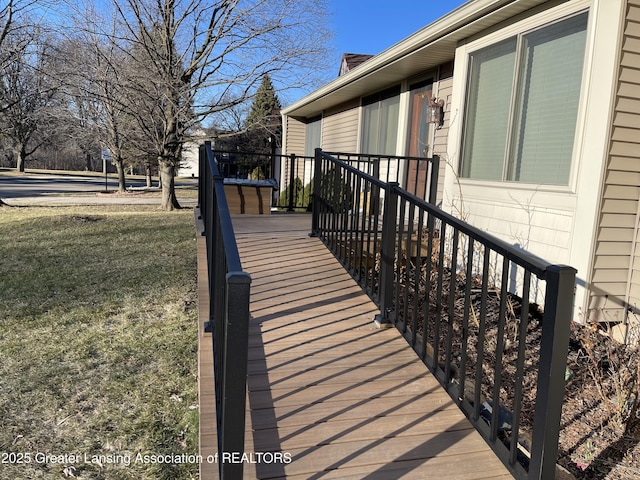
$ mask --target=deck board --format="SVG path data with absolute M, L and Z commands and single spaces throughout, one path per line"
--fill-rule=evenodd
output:
M 335 258 L 318 239 L 308 237 L 310 217 L 295 215 L 273 215 L 268 217 L 234 216 L 234 227 L 244 269 L 252 276 L 245 452 L 286 452 L 292 459 L 290 463 L 245 463 L 244 478 L 343 479 L 435 478 L 446 475 L 447 479 L 513 478 L 418 358 L 396 329 L 377 329 L 373 321 L 377 308 Z

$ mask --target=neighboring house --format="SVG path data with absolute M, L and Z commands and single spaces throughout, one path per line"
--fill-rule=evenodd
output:
M 189 141 L 184 144 L 182 149 L 180 165 L 179 166 L 177 176 L 184 177 L 199 177 L 199 144 L 194 141 Z
M 184 177 L 199 177 L 199 145 L 205 141 L 211 139 L 212 135 L 211 133 L 201 129 L 198 129 L 191 134 L 188 140 L 183 145 L 181 154 L 181 158 L 177 174 L 177 176 Z
M 345 53 L 342 57 L 341 64 L 338 76 L 341 76 L 363 63 L 367 60 L 373 57 L 373 55 L 359 54 L 355 54 Z
M 184 177 L 198 177 L 199 173 L 199 146 L 203 141 L 207 139 L 206 133 L 199 129 L 195 134 L 189 137 L 189 140 L 184 143 L 182 147 L 181 156 L 177 176 Z
M 440 202 L 443 209 L 507 241 L 552 262 L 571 265 L 578 270 L 574 318 L 619 322 L 636 319 L 640 300 L 640 0 L 472 0 L 283 110 L 284 154 L 310 154 L 316 146 L 328 151 L 424 156 L 441 155 Z M 444 125 L 427 123 L 427 104 L 444 101 Z M 404 163 L 405 180 L 416 174 Z

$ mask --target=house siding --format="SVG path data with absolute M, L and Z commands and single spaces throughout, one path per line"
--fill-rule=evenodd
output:
M 625 321 L 626 307 L 640 308 L 640 240 L 638 229 L 640 197 L 640 116 L 636 112 L 640 111 L 640 0 L 628 0 L 626 8 L 625 26 L 621 47 L 614 115 L 610 138 L 610 146 L 605 175 L 603 197 L 600 207 L 595 254 L 592 268 L 589 303 L 589 319 L 599 321 Z
M 357 152 L 358 124 L 359 116 L 359 106 L 360 104 L 359 97 L 351 101 L 325 112 L 323 119 L 322 142 L 322 148 L 327 151 L 352 153 Z
M 451 103 L 453 88 L 453 62 L 440 66 L 440 77 L 438 83 L 438 89 L 437 98 L 445 101 L 444 110 L 444 123 L 435 133 L 434 140 L 433 155 L 440 156 L 441 162 L 439 167 L 436 203 L 441 206 L 443 198 L 445 185 L 445 175 L 447 167 L 448 157 L 448 141 L 450 126 L 452 120 Z
M 291 117 L 286 117 L 286 126 L 283 153 L 287 156 L 294 154 L 298 157 L 303 157 L 305 153 L 306 123 Z M 301 159 L 298 159 L 294 168 L 298 174 L 295 176 L 299 177 L 305 186 L 309 182 L 312 174 L 311 168 L 306 168 L 305 161 Z M 284 192 L 285 186 L 289 184 L 290 176 L 290 162 L 287 160 L 283 160 L 280 166 L 281 192 Z
M 504 199 L 496 202 L 476 194 L 475 190 L 468 187 L 463 187 L 463 199 L 458 199 L 461 217 L 468 219 L 474 225 L 499 237 L 513 245 L 558 263 L 565 263 L 569 255 L 568 247 L 573 223 L 573 210 L 540 205 L 536 205 L 533 200 L 529 203 L 522 202 L 514 203 Z
M 287 117 L 286 126 L 286 142 L 284 152 L 287 155 L 295 154 L 299 156 L 303 156 L 305 152 L 305 138 L 306 124 L 298 120 L 291 117 Z

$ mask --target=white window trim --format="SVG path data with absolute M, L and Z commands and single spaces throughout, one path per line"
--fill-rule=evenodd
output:
M 460 44 L 456 51 L 448 149 L 451 168 L 447 168 L 445 180 L 445 207 L 455 213 L 460 206 L 457 199 L 462 194 L 464 203 L 471 203 L 475 200 L 497 204 L 505 201 L 513 205 L 515 201 L 525 204 L 529 200 L 534 208 L 560 208 L 568 210 L 573 217 L 567 257 L 555 260 L 574 266 L 578 271 L 578 277 L 583 283 L 578 283 L 575 296 L 574 320 L 588 305 L 587 289 L 589 284 L 594 252 L 597 244 L 596 227 L 599 218 L 598 207 L 603 195 L 603 182 L 610 142 L 608 133 L 612 123 L 618 80 L 616 73 L 619 67 L 627 5 L 626 0 L 572 0 L 567 3 L 508 27 L 486 37 L 473 36 L 466 44 Z M 563 16 L 579 13 L 590 7 L 588 23 L 581 102 L 576 127 L 577 134 L 572 163 L 572 182 L 569 187 L 561 188 L 540 187 L 516 182 L 483 182 L 455 178 L 460 162 L 459 151 L 462 135 L 461 121 L 465 99 L 469 47 L 474 49 L 544 22 L 556 20 Z
M 454 98 L 458 99 L 453 106 L 454 111 L 460 112 L 460 120 L 450 133 L 449 146 L 448 150 L 456 153 L 456 168 L 457 180 L 462 185 L 498 188 L 522 193 L 529 196 L 531 192 L 568 193 L 576 193 L 578 178 L 579 160 L 582 154 L 586 106 L 587 101 L 588 75 L 591 62 L 589 61 L 592 44 L 593 31 L 591 11 L 588 23 L 580 102 L 577 115 L 576 128 L 569 180 L 567 185 L 555 185 L 539 184 L 514 181 L 476 180 L 459 176 L 461 164 L 461 149 L 463 137 L 463 124 L 462 117 L 465 111 L 470 56 L 473 52 L 492 45 L 511 37 L 560 21 L 565 18 L 585 12 L 592 4 L 592 0 L 579 0 L 552 8 L 526 19 L 516 22 L 497 31 L 472 41 L 457 48 L 455 57 L 454 76 Z

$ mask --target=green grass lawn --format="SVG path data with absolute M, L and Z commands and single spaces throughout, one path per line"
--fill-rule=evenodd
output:
M 164 213 L 153 207 L 106 206 L 102 207 L 17 208 L 0 206 L 0 432 L 0 479 L 56 479 L 74 476 L 85 479 L 189 479 L 197 476 L 198 466 L 195 462 L 171 462 L 166 455 L 198 454 L 196 264 L 195 234 L 192 210 Z M 136 464 L 136 454 L 162 456 L 162 462 L 152 462 L 149 456 Z

